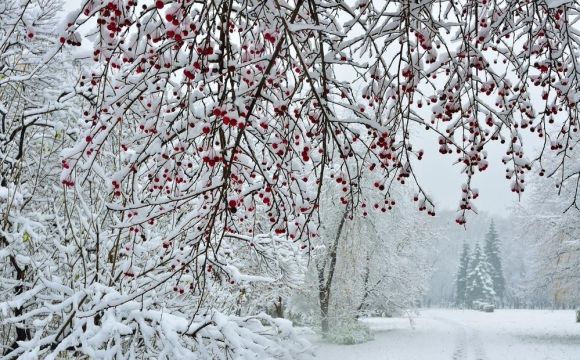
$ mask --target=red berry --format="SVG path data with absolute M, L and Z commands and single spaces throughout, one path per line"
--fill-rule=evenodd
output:
M 157 9 L 162 9 L 164 6 L 164 2 L 160 0 L 159 0 L 155 2 Z

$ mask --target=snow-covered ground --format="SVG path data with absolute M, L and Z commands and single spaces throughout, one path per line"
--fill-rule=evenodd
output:
M 580 323 L 575 323 L 574 311 L 524 310 L 497 310 L 493 313 L 487 313 L 471 310 L 456 310 L 438 309 L 421 311 L 420 316 L 415 317 L 411 326 L 408 318 L 380 318 L 364 319 L 375 333 L 373 342 L 349 346 L 326 344 L 311 334 L 310 340 L 318 346 L 317 359 L 326 360 L 497 360 L 580 360 Z

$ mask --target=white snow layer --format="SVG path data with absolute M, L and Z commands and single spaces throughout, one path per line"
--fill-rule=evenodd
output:
M 493 313 L 486 313 L 473 310 L 458 310 L 439 309 L 422 311 L 420 316 L 414 319 L 412 326 L 407 318 L 371 318 L 361 320 L 369 325 L 374 332 L 374 341 L 356 345 L 337 345 L 324 343 L 314 335 L 308 336 L 318 347 L 316 360 L 452 360 L 580 360 L 580 323 L 575 323 L 575 316 L 573 310 L 497 310 Z

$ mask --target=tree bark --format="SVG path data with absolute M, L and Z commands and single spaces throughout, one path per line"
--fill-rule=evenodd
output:
M 30 331 L 26 329 L 24 322 L 25 321 L 21 321 L 15 324 L 16 338 L 14 342 L 5 350 L 4 355 L 6 356 L 19 347 L 19 342 L 27 340 L 30 340 L 31 336 Z M 23 269 L 17 264 L 16 259 L 12 256 L 10 256 L 10 260 L 17 274 L 16 279 L 23 282 L 28 267 L 27 266 Z M 14 289 L 14 293 L 16 296 L 21 294 L 24 290 L 23 285 L 17 285 Z M 23 310 L 22 306 L 14 308 L 14 313 L 15 317 L 19 317 L 23 314 Z
M 364 277 L 363 284 L 364 293 L 359 305 L 357 308 L 357 312 L 360 312 L 363 308 L 368 297 L 370 293 L 370 289 L 369 289 L 368 285 L 370 274 L 370 254 L 367 254 L 366 259 L 366 264 L 365 273 Z M 357 316 L 358 318 L 358 313 Z
M 284 318 L 283 304 L 283 300 L 281 296 L 279 296 L 276 303 L 275 302 L 276 316 L 279 318 Z
M 337 259 L 337 251 L 340 238 L 342 234 L 347 217 L 350 210 L 351 203 L 349 202 L 346 206 L 337 231 L 334 241 L 330 250 L 329 257 L 330 260 L 328 272 L 326 279 L 324 275 L 326 267 L 326 259 L 322 266 L 318 268 L 319 293 L 319 297 L 321 316 L 321 327 L 323 338 L 326 339 L 330 330 L 329 325 L 328 313 L 330 301 L 331 287 L 335 270 Z

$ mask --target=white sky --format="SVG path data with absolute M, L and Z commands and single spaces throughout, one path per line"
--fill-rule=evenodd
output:
M 438 151 L 439 147 L 436 137 L 428 139 L 426 135 L 419 143 L 423 145 L 426 153 L 422 161 L 416 163 L 415 169 L 420 180 L 430 196 L 436 201 L 437 209 L 457 210 L 461 195 L 461 185 L 467 181 L 465 175 L 460 173 L 463 167 L 461 164 L 452 165 L 457 159 L 457 154 L 441 155 Z M 493 142 L 487 147 L 489 167 L 483 172 L 476 172 L 472 179 L 473 187 L 479 189 L 480 195 L 474 202 L 479 211 L 485 211 L 497 216 L 504 216 L 508 214 L 508 207 L 519 200 L 517 194 L 511 192 L 511 180 L 505 178 L 506 165 L 501 162 L 502 157 L 505 153 L 506 145 L 502 145 L 498 142 Z M 528 136 L 530 145 L 534 146 L 537 141 Z M 523 199 L 526 193 L 524 191 Z

